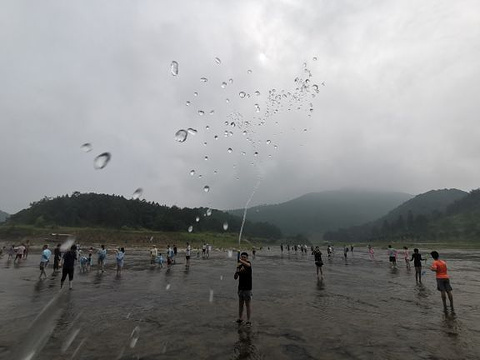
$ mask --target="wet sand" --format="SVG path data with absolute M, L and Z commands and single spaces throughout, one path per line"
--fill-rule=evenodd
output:
M 422 286 L 415 283 L 414 270 L 407 271 L 401 261 L 397 270 L 390 270 L 386 251 L 377 250 L 377 261 L 370 261 L 364 249 L 356 249 L 345 266 L 342 254 L 337 253 L 332 261 L 324 260 L 324 282 L 317 282 L 312 255 L 263 250 L 252 261 L 253 274 L 252 327 L 238 326 L 235 322 L 238 305 L 236 291 L 237 283 L 233 280 L 236 258 L 215 250 L 206 261 L 193 256 L 190 269 L 185 271 L 183 254 L 179 254 L 176 265 L 168 272 L 164 269 L 150 268 L 148 250 L 131 251 L 127 248 L 124 271 L 121 277 L 116 277 L 111 257 L 105 273 L 98 275 L 94 266 L 88 274 L 82 274 L 75 268 L 74 290 L 60 289 L 60 274 L 52 277 L 50 267 L 47 280 L 38 280 L 39 252 L 31 254 L 27 260 L 18 265 L 8 263 L 5 255 L 0 261 L 0 302 L 2 313 L 0 324 L 0 359 L 315 359 L 480 359 L 480 296 L 479 263 L 480 251 L 444 250 L 438 251 L 448 264 L 457 313 L 444 313 L 433 273 L 427 269 Z

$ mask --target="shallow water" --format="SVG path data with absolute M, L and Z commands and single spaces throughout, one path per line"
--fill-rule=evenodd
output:
M 181 255 L 170 271 L 150 268 L 148 250 L 131 252 L 127 249 L 125 270 L 120 278 L 116 277 L 111 261 L 105 274 L 97 274 L 94 267 L 90 273 L 82 274 L 76 268 L 74 290 L 60 289 L 60 276 L 51 277 L 51 268 L 47 271 L 49 279 L 38 281 L 38 254 L 32 254 L 19 265 L 8 263 L 5 256 L 0 261 L 0 302 L 2 313 L 0 320 L 0 359 L 316 359 L 480 359 L 480 322 L 479 251 L 444 250 L 439 252 L 448 263 L 457 314 L 444 313 L 433 273 L 427 269 L 422 286 L 415 283 L 414 270 L 408 271 L 400 261 L 398 270 L 390 271 L 386 254 L 377 250 L 377 261 L 370 261 L 365 250 L 350 252 L 347 266 L 339 253 L 330 262 L 325 259 L 323 283 L 317 281 L 313 256 L 284 252 L 263 250 L 252 260 L 254 292 L 252 303 L 252 327 L 238 326 L 235 322 L 237 315 L 236 283 L 233 277 L 236 259 L 228 257 L 228 252 L 214 252 L 208 260 L 193 258 L 190 269 L 186 272 Z

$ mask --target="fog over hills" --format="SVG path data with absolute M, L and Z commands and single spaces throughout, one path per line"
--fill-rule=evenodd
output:
M 0 211 L 0 223 L 5 221 L 8 216 L 9 218 L 9 214 L 1 210 Z
M 285 235 L 304 234 L 308 236 L 317 236 L 327 231 L 361 224 L 378 219 L 413 197 L 413 195 L 399 192 L 388 192 L 356 190 L 336 190 L 307 194 L 292 200 L 277 205 L 263 205 L 250 208 L 247 212 L 247 219 L 256 222 L 268 222 L 279 227 Z M 229 210 L 229 213 L 240 216 L 244 214 L 244 209 Z

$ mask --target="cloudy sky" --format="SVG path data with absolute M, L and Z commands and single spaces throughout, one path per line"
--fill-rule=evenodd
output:
M 416 195 L 432 189 L 456 188 L 468 191 L 480 187 L 480 65 L 480 2 L 475 0 L 371 1 L 289 0 L 107 1 L 33 1 L 3 0 L 0 13 L 0 209 L 13 214 L 45 196 L 53 197 L 78 191 L 116 194 L 131 198 L 138 187 L 142 189 L 141 199 L 183 207 L 205 206 L 226 209 L 259 204 L 283 202 L 310 192 L 350 187 L 400 191 Z M 108 163 L 95 162 L 95 158 L 106 151 L 112 155 Z M 178 72 L 170 66 L 177 61 Z

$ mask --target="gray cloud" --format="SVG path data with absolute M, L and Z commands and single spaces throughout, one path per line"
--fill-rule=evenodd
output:
M 474 1 L 454 2 L 438 1 L 410 2 L 384 1 L 248 1 L 237 3 L 215 0 L 168 4 L 149 1 L 84 2 L 68 3 L 56 1 L 27 4 L 13 0 L 4 2 L 0 25 L 0 123 L 1 209 L 12 213 L 45 196 L 55 196 L 78 191 L 113 193 L 130 197 L 136 188 L 143 187 L 145 199 L 169 205 L 231 208 L 244 206 L 258 184 L 252 204 L 281 202 L 308 192 L 336 189 L 340 187 L 366 187 L 418 193 L 438 188 L 453 187 L 468 190 L 478 187 L 480 146 L 476 116 L 479 112 L 479 4 Z M 102 170 L 93 169 L 94 156 L 106 151 L 112 152 L 112 161 Z M 307 78 L 303 63 L 311 73 L 308 91 L 296 90 L 295 77 Z M 190 128 L 198 130 L 183 143 L 174 142 L 175 131 Z M 172 76 L 169 69 L 172 59 L 179 62 L 179 75 Z M 89 141 L 94 149 L 86 154 L 79 147 Z M 282 97 L 275 103 L 271 102 L 273 88 Z M 208 194 L 202 190 L 205 185 L 211 186 Z M 313 89 L 313 84 L 320 85 L 318 94 Z M 251 97 L 240 98 L 241 90 Z

